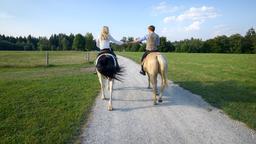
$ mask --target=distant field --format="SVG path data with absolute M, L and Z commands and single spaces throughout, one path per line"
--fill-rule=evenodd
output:
M 50 67 L 44 67 L 44 52 L 0 52 L 0 136 L 0 143 L 70 143 L 79 133 L 80 127 L 84 122 L 88 115 L 90 109 L 98 93 L 99 86 L 96 75 L 91 72 L 93 71 L 86 69 L 93 66 L 93 63 L 85 62 L 84 58 L 85 52 L 50 52 Z M 95 58 L 95 53 L 91 55 Z
M 0 67 L 28 67 L 45 66 L 46 62 L 45 56 L 47 52 L 41 51 L 1 51 L 0 54 Z M 49 51 L 49 64 L 52 65 L 61 65 L 76 64 L 80 64 L 84 63 L 87 57 L 86 56 L 86 52 L 70 51 L 60 51 L 62 52 L 56 51 Z M 96 54 L 94 52 L 90 52 L 90 58 L 91 60 L 95 59 Z
M 169 72 L 169 79 L 194 93 L 201 95 L 204 99 L 214 106 L 222 109 L 230 116 L 235 119 L 245 122 L 250 128 L 256 129 L 256 55 L 244 54 L 199 54 L 177 53 L 164 53 L 168 60 Z M 126 56 L 138 62 L 139 62 L 142 53 L 122 52 L 120 55 Z

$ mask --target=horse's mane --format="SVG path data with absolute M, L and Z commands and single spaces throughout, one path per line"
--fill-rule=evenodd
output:
M 119 80 L 117 81 L 121 81 L 120 75 L 121 76 L 123 72 L 123 68 L 119 66 L 117 66 L 115 60 L 114 56 L 113 56 L 109 54 L 103 54 L 99 56 L 96 61 L 96 67 L 97 71 L 101 73 L 101 74 L 107 78 Z

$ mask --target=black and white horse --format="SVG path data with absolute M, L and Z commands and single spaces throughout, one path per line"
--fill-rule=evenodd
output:
M 113 109 L 112 104 L 112 95 L 114 79 L 120 81 L 119 75 L 120 76 L 122 72 L 122 68 L 119 67 L 116 60 L 115 56 L 109 53 L 103 53 L 98 56 L 95 62 L 96 65 L 96 69 L 99 80 L 101 87 L 101 97 L 104 101 L 105 97 L 105 93 L 104 92 L 105 82 L 103 81 L 108 80 L 108 88 L 110 97 L 109 99 L 108 110 L 110 111 Z

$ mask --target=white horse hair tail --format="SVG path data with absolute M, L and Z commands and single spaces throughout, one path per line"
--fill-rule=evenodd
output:
M 159 64 L 160 72 L 162 79 L 162 83 L 164 86 L 165 87 L 169 86 L 168 85 L 168 80 L 167 76 L 168 66 L 166 58 L 162 55 L 158 55 L 157 58 Z

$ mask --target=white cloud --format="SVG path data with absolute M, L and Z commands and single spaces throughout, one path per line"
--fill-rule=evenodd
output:
M 168 32 L 168 28 L 165 27 L 161 29 L 163 30 L 160 31 L 161 34 L 167 34 Z
M 194 21 L 193 23 L 186 27 L 185 26 L 185 31 L 193 31 L 200 30 L 200 25 L 204 22 L 202 21 Z
M 218 15 L 214 7 L 211 7 L 203 6 L 198 8 L 192 7 L 188 10 L 186 11 L 182 14 L 177 17 L 178 22 L 179 21 L 188 20 L 194 20 L 192 21 L 200 20 L 204 20 L 217 17 Z
M 174 16 L 167 16 L 169 17 L 165 17 L 163 20 L 164 23 L 170 23 L 171 21 L 175 21 L 176 17 Z
M 227 25 L 221 24 L 217 25 L 216 24 L 213 28 L 213 32 L 211 36 L 214 37 L 224 35 L 228 35 L 228 36 L 235 33 L 236 31 L 235 30 L 231 28 L 232 27 Z
M 173 16 L 168 16 L 163 19 L 163 22 L 167 24 L 173 22 L 182 22 L 186 21 L 187 22 L 191 22 L 191 24 L 183 28 L 185 28 L 184 31 L 193 31 L 200 30 L 201 26 L 206 20 L 210 19 L 215 18 L 219 15 L 214 7 L 203 6 L 201 7 L 192 7 L 180 14 L 176 16 L 172 15 Z
M 213 7 L 201 6 L 203 7 L 195 8 L 197 7 L 192 7 L 181 14 L 177 16 L 168 16 L 163 19 L 163 22 L 166 23 L 170 23 L 172 21 L 183 21 L 187 20 L 198 21 L 203 21 L 207 19 L 214 18 L 218 16 L 218 14 L 215 8 Z
M 8 13 L 4 12 L 0 12 L 0 19 L 9 19 L 14 17 L 14 16 Z
M 162 2 L 161 2 L 155 6 L 152 7 L 152 11 L 154 15 L 162 14 L 167 13 L 172 13 L 177 11 L 181 9 L 183 7 L 181 6 L 174 6 L 169 4 L 164 1 Z

